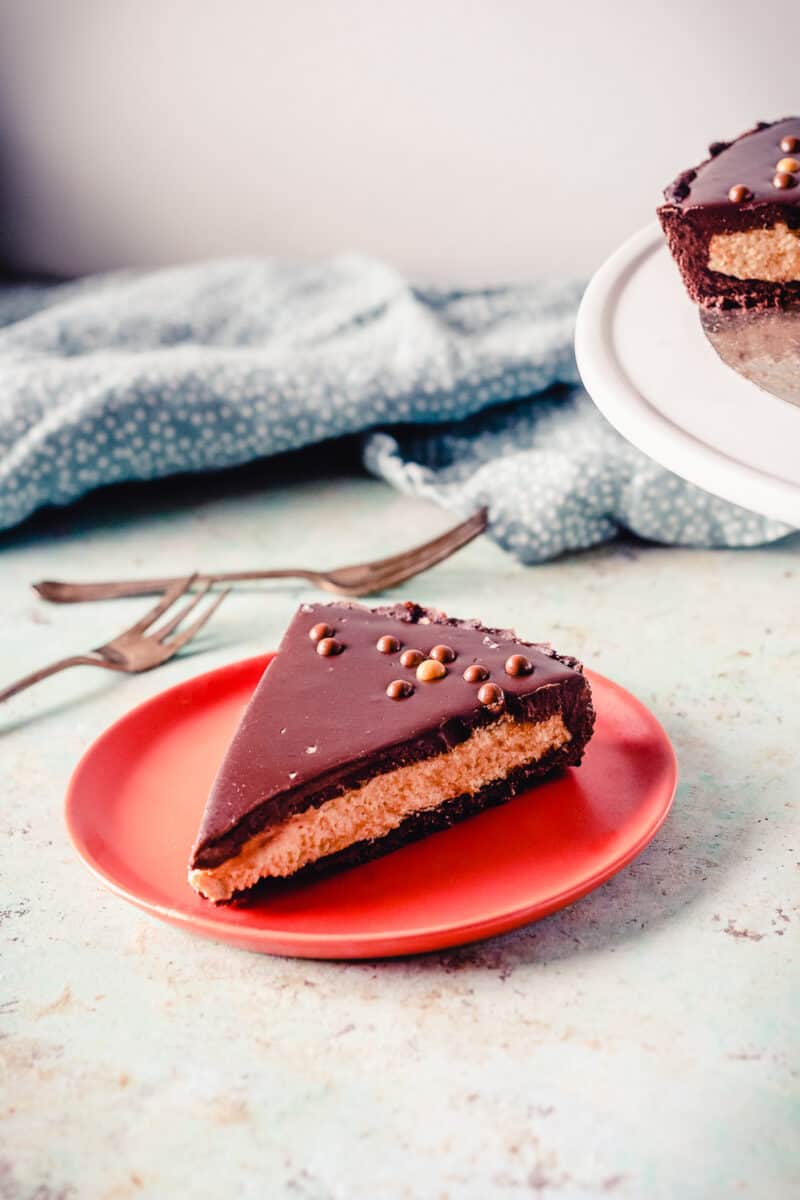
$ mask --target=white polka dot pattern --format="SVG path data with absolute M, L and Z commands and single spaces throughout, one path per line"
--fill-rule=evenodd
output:
M 609 538 L 620 524 L 664 541 L 744 545 L 776 537 L 785 529 L 702 494 L 651 464 L 620 440 L 577 390 L 520 402 L 556 386 L 578 383 L 571 342 L 579 286 L 552 283 L 468 292 L 413 289 L 389 267 L 355 255 L 314 266 L 295 266 L 258 259 L 227 260 L 146 272 L 126 271 L 60 285 L 6 284 L 0 288 L 0 529 L 15 524 L 44 504 L 66 504 L 99 485 L 224 467 L 331 438 L 388 425 L 448 423 L 445 433 L 369 436 L 365 451 L 367 466 L 403 489 L 423 493 L 460 512 L 488 502 L 495 537 L 526 562 Z
M 622 528 L 663 543 L 703 546 L 754 546 L 790 533 L 789 527 L 718 499 L 663 469 L 618 435 L 580 387 L 563 387 L 538 399 L 534 397 L 506 405 L 426 436 L 417 430 L 403 434 L 374 433 L 365 441 L 365 465 L 401 490 L 425 496 L 464 516 L 482 505 L 489 507 L 491 536 L 523 562 L 534 563 L 608 540 Z

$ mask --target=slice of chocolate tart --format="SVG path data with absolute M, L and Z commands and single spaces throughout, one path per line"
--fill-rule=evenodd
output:
M 665 202 L 657 211 L 671 252 L 679 268 L 690 297 L 705 308 L 730 308 L 769 309 L 800 301 L 800 117 L 790 117 L 770 124 L 760 123 L 731 142 L 716 142 L 709 147 L 710 157 L 696 167 L 686 170 L 664 191 Z
M 590 689 L 577 660 L 473 621 L 459 621 L 412 603 L 373 609 L 346 603 L 301 606 L 253 695 L 214 782 L 191 857 L 188 882 L 206 898 L 222 902 L 248 890 L 264 878 L 293 876 L 300 870 L 354 865 L 504 801 L 556 768 L 578 765 L 594 725 Z

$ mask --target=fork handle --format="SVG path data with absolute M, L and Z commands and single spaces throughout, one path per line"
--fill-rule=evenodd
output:
M 0 691 L 0 703 L 46 678 L 70 667 L 82 665 L 104 666 L 111 667 L 97 658 L 86 655 L 77 655 L 64 658 L 37 670 L 23 677 Z
M 186 576 L 177 576 L 141 580 L 89 583 L 73 583 L 61 581 L 47 580 L 36 583 L 32 586 L 44 600 L 57 603 L 68 603 L 157 594 L 180 582 Z M 209 575 L 197 574 L 194 581 L 195 585 L 207 582 L 213 584 L 284 578 L 301 578 L 313 582 L 319 577 L 313 572 L 297 569 L 232 572 Z

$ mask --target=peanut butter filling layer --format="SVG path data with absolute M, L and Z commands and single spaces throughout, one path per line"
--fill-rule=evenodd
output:
M 309 864 L 359 842 L 379 839 L 398 827 L 410 815 L 436 808 L 456 796 L 473 794 L 481 788 L 508 775 L 513 769 L 536 761 L 571 740 L 560 713 L 538 723 L 519 722 L 507 717 L 492 725 L 479 728 L 469 738 L 443 754 L 386 772 L 321 804 L 294 815 L 281 824 L 265 830 L 248 840 L 235 856 L 213 868 L 199 868 L 189 871 L 189 884 L 207 898 L 216 901 L 228 900 L 235 892 L 251 887 L 262 877 L 287 877 Z
M 778 283 L 784 283 L 800 280 L 800 229 L 790 229 L 785 223 L 778 223 L 773 228 L 721 234 L 715 234 L 710 238 L 708 265 L 709 269 L 739 279 L 755 279 Z

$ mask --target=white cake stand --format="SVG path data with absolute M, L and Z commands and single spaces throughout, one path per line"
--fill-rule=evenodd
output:
M 585 387 L 601 411 L 625 438 L 665 467 L 710 492 L 756 512 L 800 527 L 800 409 L 767 393 L 723 364 L 701 330 L 697 309 L 685 293 L 678 271 L 666 248 L 657 222 L 629 239 L 595 274 L 584 296 L 577 318 L 576 349 L 578 365 Z

